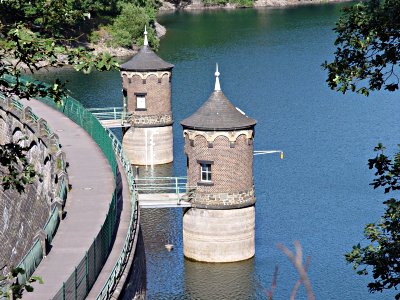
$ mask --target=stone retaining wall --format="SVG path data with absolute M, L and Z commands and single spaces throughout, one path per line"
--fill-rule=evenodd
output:
M 41 177 L 25 187 L 25 191 L 20 194 L 14 190 L 3 191 L 0 187 L 0 211 L 2 215 L 0 219 L 0 262 L 8 267 L 2 270 L 4 274 L 8 272 L 9 268 L 18 264 L 32 245 L 38 234 L 44 227 L 55 205 L 62 207 L 64 203 L 58 196 L 62 193 L 66 198 L 66 190 L 68 186 L 68 178 L 66 172 L 66 165 L 65 154 L 61 151 L 57 135 L 52 133 L 45 120 L 41 119 L 34 115 L 29 107 L 22 107 L 15 101 L 0 99 L 0 144 L 15 142 L 30 148 L 27 154 L 28 160 L 34 167 Z M 64 186 L 65 190 L 60 191 Z

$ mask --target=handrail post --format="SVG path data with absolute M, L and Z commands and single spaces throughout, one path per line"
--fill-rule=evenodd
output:
M 178 204 L 180 204 L 179 187 L 178 189 L 178 179 L 179 178 L 175 177 L 175 186 L 177 197 Z
M 139 177 L 139 166 L 135 166 L 136 171 L 135 174 L 135 181 L 138 181 Z

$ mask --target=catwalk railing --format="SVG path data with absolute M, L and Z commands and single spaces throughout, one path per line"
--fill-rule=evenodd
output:
M 5 109 L 10 109 L 21 116 L 24 121 L 36 126 L 40 125 L 46 136 L 50 138 L 52 135 L 52 131 L 45 120 L 41 119 L 35 114 L 32 111 L 30 107 L 25 107 L 21 102 L 16 99 L 9 98 L 0 92 L 0 105 Z M 16 267 L 24 269 L 25 274 L 18 274 L 18 282 L 21 284 L 25 284 L 26 282 L 34 272 L 42 259 L 44 250 L 39 238 L 35 238 L 31 247 L 24 256 Z M 55 204 L 52 209 L 49 217 L 43 229 L 46 235 L 47 243 L 51 245 L 54 236 L 60 222 L 59 210 Z M 64 176 L 61 176 L 56 186 L 56 192 L 55 196 L 59 200 L 61 205 L 63 205 L 67 197 L 67 184 Z M 64 171 L 65 167 L 65 157 L 61 155 L 58 158 L 57 171 Z M 57 148 L 52 150 L 56 152 L 60 150 L 58 141 L 51 146 Z
M 91 112 L 86 109 L 76 100 L 68 96 L 63 99 L 62 103 L 56 103 L 50 98 L 46 97 L 37 99 L 58 110 L 83 128 L 93 139 L 98 145 L 106 157 L 113 171 L 114 177 L 114 190 L 106 219 L 94 241 L 79 264 L 75 267 L 74 271 L 62 285 L 53 299 L 84 299 L 87 295 L 94 284 L 101 270 L 105 263 L 110 252 L 116 227 L 117 215 L 116 183 L 117 169 L 116 155 L 122 164 L 130 186 L 131 194 L 132 209 L 129 227 L 123 248 L 115 265 L 108 279 L 97 298 L 98 299 L 109 299 L 117 285 L 121 276 L 125 269 L 127 261 L 130 255 L 134 255 L 134 250 L 132 247 L 138 234 L 138 206 L 134 189 L 134 179 L 132 170 L 119 141 L 110 131 L 105 129 Z M 30 79 L 23 78 L 19 81 L 25 84 L 30 83 Z M 6 79 L 12 84 L 14 78 L 10 77 Z M 35 82 L 45 87 L 45 83 Z
M 129 127 L 131 126 L 132 113 L 127 112 L 121 107 L 106 107 L 102 108 L 87 108 L 100 122 L 104 127 L 108 128 Z

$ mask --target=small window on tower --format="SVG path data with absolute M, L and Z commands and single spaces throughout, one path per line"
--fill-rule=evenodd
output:
M 212 181 L 212 177 L 211 164 L 203 163 L 201 165 L 201 180 L 204 181 L 208 181 L 208 182 Z
M 200 168 L 200 182 L 198 182 L 198 185 L 213 185 L 212 176 L 212 169 L 213 161 L 198 161 Z
M 136 110 L 144 110 L 148 109 L 146 107 L 146 99 L 144 94 L 142 94 L 138 95 L 140 94 L 136 95 Z

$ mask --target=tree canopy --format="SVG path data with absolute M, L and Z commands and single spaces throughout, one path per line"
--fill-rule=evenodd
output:
M 6 97 L 13 97 L 28 98 L 42 96 L 51 96 L 56 102 L 61 103 L 65 95 L 64 84 L 56 79 L 53 84 L 47 85 L 33 82 L 27 85 L 21 83 L 20 79 L 26 67 L 33 73 L 44 67 L 56 67 L 71 65 L 77 70 L 89 72 L 93 68 L 100 70 L 108 70 L 119 65 L 107 52 L 95 55 L 83 47 L 75 47 L 74 43 L 79 38 L 77 29 L 88 20 L 88 10 L 91 2 L 87 0 L 76 1 L 66 0 L 47 1 L 43 0 L 27 1 L 9 0 L 0 2 L 0 93 Z M 32 182 L 38 174 L 28 162 L 26 156 L 28 149 L 19 144 L 11 143 L 0 146 L 0 171 L 2 180 L 1 184 L 3 189 L 14 188 L 20 192 L 24 191 L 25 184 Z M 98 11 L 105 10 L 107 6 L 100 1 L 93 1 Z M 16 79 L 10 82 L 10 78 Z
M 334 29 L 337 34 L 335 44 L 337 47 L 334 60 L 330 63 L 326 62 L 322 65 L 328 70 L 328 76 L 327 80 L 328 84 L 331 88 L 342 92 L 351 91 L 367 95 L 372 91 L 384 89 L 390 91 L 394 91 L 399 89 L 399 77 L 398 77 L 400 58 L 400 1 L 396 0 L 369 0 L 344 9 L 342 16 L 339 20 Z
M 381 292 L 386 289 L 396 289 L 400 282 L 400 201 L 393 198 L 391 198 L 384 202 L 386 209 L 384 214 L 378 222 L 367 224 L 364 229 L 364 235 L 371 243 L 363 247 L 360 243 L 352 247 L 352 251 L 346 254 L 345 257 L 348 262 L 353 264 L 354 269 L 358 269 L 357 273 L 361 275 L 367 275 L 371 272 L 374 280 L 367 285 L 371 292 Z M 389 159 L 384 153 L 384 147 L 380 144 L 375 149 L 378 153 L 375 158 L 369 160 L 369 169 L 375 169 L 375 178 L 371 184 L 375 188 L 383 187 L 386 194 L 400 190 L 400 153 L 396 154 L 393 160 Z M 400 293 L 398 293 L 395 298 L 400 300 Z
M 337 47 L 333 62 L 322 64 L 328 72 L 327 84 L 333 89 L 344 93 L 348 91 L 355 92 L 368 96 L 371 91 L 377 91 L 382 89 L 393 92 L 399 90 L 400 36 L 400 0 L 368 0 L 344 9 L 343 13 L 334 30 L 337 34 L 335 43 Z M 371 273 L 373 280 L 368 284 L 369 292 L 381 292 L 386 289 L 397 289 L 400 282 L 400 201 L 393 197 L 384 202 L 385 211 L 380 220 L 374 223 L 367 224 L 364 229 L 364 235 L 367 241 L 353 246 L 353 250 L 345 255 L 347 262 L 351 263 L 359 275 L 367 275 Z M 375 178 L 371 184 L 375 189 L 383 187 L 385 192 L 394 196 L 400 189 L 400 152 L 391 159 L 385 155 L 383 145 L 379 144 L 374 150 L 378 152 L 376 157 L 368 161 L 369 169 L 375 169 Z M 400 292 L 394 297 L 400 300 Z

